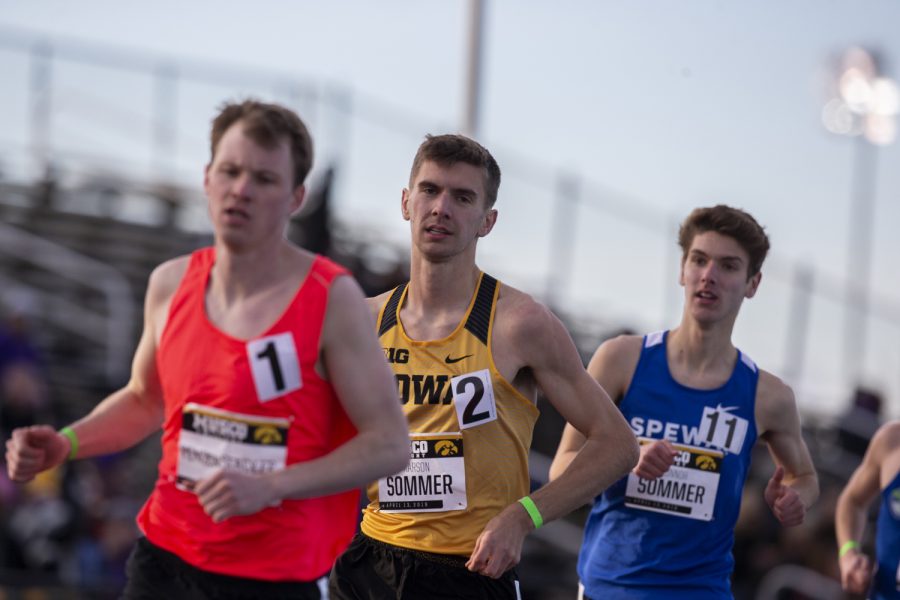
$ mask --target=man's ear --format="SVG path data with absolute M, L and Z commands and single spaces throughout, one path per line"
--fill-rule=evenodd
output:
M 292 200 L 289 214 L 292 215 L 299 211 L 303 204 L 305 200 L 307 191 L 305 185 L 300 185 L 295 187 Z
M 404 220 L 409 221 L 411 217 L 409 210 L 409 205 L 410 193 L 408 189 L 404 188 L 401 194 L 401 212 Z
M 761 281 L 762 273 L 758 272 L 748 280 L 747 288 L 745 292 L 745 297 L 749 299 L 755 296 Z
M 478 231 L 478 237 L 484 237 L 490 233 L 496 223 L 498 215 L 498 210 L 493 208 L 488 210 Z

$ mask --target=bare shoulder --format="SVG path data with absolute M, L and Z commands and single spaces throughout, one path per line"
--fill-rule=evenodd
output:
M 348 273 L 337 277 L 331 283 L 328 294 L 328 301 L 326 319 L 326 325 L 329 330 L 334 329 L 344 332 L 340 335 L 346 335 L 349 328 L 362 325 L 369 330 L 374 331 L 375 316 L 371 312 L 363 291 L 355 278 Z
M 643 337 L 638 335 L 619 335 L 606 340 L 598 347 L 593 356 L 590 364 L 609 368 L 609 367 L 621 369 L 630 366 L 632 371 L 636 365 L 641 353 L 643 344 Z
M 884 424 L 877 430 L 870 443 L 870 452 L 879 457 L 895 451 L 900 448 L 900 420 L 895 420 Z
M 761 402 L 771 408 L 776 410 L 780 409 L 794 408 L 796 404 L 793 391 L 790 386 L 785 383 L 778 377 L 767 371 L 760 369 L 757 390 L 757 403 Z
M 799 418 L 796 400 L 792 388 L 778 377 L 767 371 L 760 369 L 756 395 L 756 415 L 760 433 L 771 430 L 780 430 L 795 424 L 799 425 Z
M 630 384 L 640 356 L 643 344 L 643 337 L 635 335 L 621 335 L 608 339 L 599 345 L 590 361 L 587 368 L 588 373 L 603 386 L 614 402 L 618 403 L 624 396 Z
M 152 272 L 149 279 L 147 294 L 147 303 L 151 308 L 168 302 L 178 288 L 188 267 L 190 260 L 190 255 L 184 255 L 169 260 L 158 265 Z
M 528 294 L 510 286 L 503 284 L 499 294 L 495 319 L 495 328 L 499 329 L 513 341 L 535 341 L 531 338 L 536 335 L 545 334 L 557 324 L 561 325 L 558 318 L 553 314 L 551 310 Z
M 568 330 L 550 309 L 527 294 L 504 285 L 500 291 L 492 332 L 492 349 L 500 371 L 516 373 L 523 368 L 530 368 L 540 384 L 542 377 L 552 376 L 575 377 L 584 372 L 584 366 Z
M 366 300 L 369 309 L 374 318 L 377 318 L 382 308 L 386 303 L 392 294 L 394 290 L 392 289 L 375 296 L 369 297 Z
M 328 290 L 327 304 L 321 341 L 322 347 L 330 349 L 341 348 L 349 341 L 358 341 L 358 336 L 374 332 L 374 319 L 368 310 L 364 295 L 359 285 L 353 277 L 348 275 L 337 276 L 332 282 Z

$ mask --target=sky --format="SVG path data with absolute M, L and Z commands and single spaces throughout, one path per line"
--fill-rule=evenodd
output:
M 875 149 L 824 129 L 821 111 L 833 94 L 834 63 L 847 48 L 860 45 L 878 52 L 882 74 L 900 79 L 900 4 L 893 0 L 761 0 L 754 2 L 640 0 L 635 2 L 486 0 L 478 139 L 494 152 L 503 171 L 497 228 L 479 246 L 479 265 L 597 331 L 626 325 L 640 332 L 676 326 L 681 308 L 676 241 L 677 224 L 694 206 L 724 203 L 748 209 L 766 228 L 773 245 L 758 296 L 745 303 L 734 334 L 734 342 L 762 366 L 793 384 L 803 412 L 835 416 L 844 406 L 857 380 L 884 392 L 889 416 L 900 416 L 900 242 L 900 143 Z M 35 135 L 31 123 L 30 64 L 20 45 L 41 38 L 54 46 L 49 146 L 91 171 L 132 171 L 143 178 L 162 173 L 198 190 L 207 153 L 207 127 L 220 101 L 249 94 L 294 105 L 314 130 L 319 158 L 315 175 L 329 165 L 336 167 L 335 218 L 354 235 L 403 252 L 409 236 L 398 206 L 413 154 L 425 134 L 460 130 L 464 114 L 469 2 L 357 1 L 153 2 L 0 0 L 0 64 L 5 90 L 0 99 L 0 169 L 27 173 Z M 848 225 L 854 216 L 854 175 L 873 185 L 873 211 L 868 279 L 877 312 L 865 320 L 863 348 L 847 345 L 844 282 L 866 275 Z M 133 66 L 179 73 L 171 95 L 159 95 L 154 78 Z M 157 103 L 167 106 L 168 142 L 156 143 Z M 73 58 L 87 54 L 103 61 L 133 65 L 127 69 L 85 65 Z M 798 268 L 812 272 L 812 292 L 794 284 Z

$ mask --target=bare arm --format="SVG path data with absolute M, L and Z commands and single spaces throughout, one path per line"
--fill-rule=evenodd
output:
M 615 404 L 619 403 L 627 390 L 640 353 L 641 338 L 637 336 L 619 336 L 619 337 L 605 341 L 594 354 L 587 368 L 587 373 L 596 380 L 608 394 Z M 586 442 L 585 436 L 570 423 L 566 423 L 557 451 L 550 468 L 550 479 L 555 480 L 564 472 Z
M 585 438 L 585 442 L 555 479 L 533 493 L 531 497 L 545 522 L 557 519 L 589 501 L 633 467 L 637 460 L 638 450 L 635 438 L 621 414 L 605 392 L 584 369 L 574 345 L 565 328 L 549 310 L 529 300 L 518 316 L 512 339 L 513 345 L 523 352 L 523 362 L 532 372 L 539 386 L 560 414 Z M 520 503 L 514 503 L 489 522 L 476 542 L 475 550 L 468 564 L 470 569 L 495 578 L 518 561 L 524 536 L 535 527 L 531 519 Z
M 398 400 L 396 384 L 374 333 L 373 319 L 360 289 L 351 277 L 339 277 L 331 286 L 322 338 L 322 357 L 327 375 L 358 434 L 330 453 L 317 459 L 294 464 L 283 470 L 260 476 L 221 471 L 198 484 L 196 490 L 205 510 L 216 522 L 238 514 L 252 514 L 278 500 L 286 498 L 296 499 L 323 496 L 358 487 L 386 475 L 390 475 L 402 470 L 409 461 L 408 428 Z
M 808 450 L 802 437 L 799 414 L 792 390 L 777 378 L 762 370 L 758 384 L 756 418 L 761 438 L 767 443 L 769 451 L 776 464 L 776 471 L 765 490 L 765 499 L 781 523 L 786 526 L 797 525 L 803 521 L 806 511 L 816 500 L 819 492 L 818 479 Z
M 133 359 L 131 377 L 127 384 L 100 402 L 88 415 L 71 425 L 79 441 L 76 458 L 85 458 L 120 451 L 136 444 L 161 427 L 164 411 L 162 394 L 156 367 L 156 352 L 158 333 L 164 322 L 169 302 L 183 274 L 187 259 L 176 259 L 159 266 L 151 275 L 145 302 L 145 316 L 143 332 Z M 38 473 L 62 463 L 70 453 L 71 444 L 68 438 L 57 433 L 51 427 L 42 425 L 16 430 L 7 445 L 7 460 L 10 477 L 17 481 L 28 481 Z
M 900 447 L 900 423 L 893 422 L 881 427 L 872 440 L 860 466 L 856 469 L 838 499 L 835 514 L 835 526 L 838 549 L 843 548 L 848 541 L 860 543 L 864 534 L 867 518 L 868 509 L 881 490 L 881 470 L 886 459 Z M 845 591 L 856 593 L 866 593 L 872 574 L 872 564 L 869 558 L 858 547 L 848 549 L 843 557 L 839 558 L 842 585 Z
M 634 467 L 638 458 L 638 447 L 633 433 L 618 409 L 604 390 L 584 369 L 573 343 L 561 323 L 548 312 L 540 344 L 532 345 L 537 350 L 530 364 L 540 387 L 550 401 L 571 426 L 585 438 L 584 444 L 557 478 L 534 493 L 532 498 L 548 521 L 557 518 L 586 503 Z

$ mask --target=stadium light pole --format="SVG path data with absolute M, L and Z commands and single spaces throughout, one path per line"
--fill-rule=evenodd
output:
M 53 50 L 47 43 L 38 43 L 32 48 L 31 61 L 30 94 L 31 120 L 31 147 L 35 167 L 38 173 L 38 177 L 48 177 L 50 173 L 51 161 L 51 130 L 53 79 L 52 74 Z
M 487 0 L 469 0 L 469 22 L 467 52 L 468 51 L 465 87 L 464 110 L 462 132 L 473 139 L 477 139 L 479 133 L 480 117 L 481 77 L 482 68 L 484 5 Z
M 844 363 L 847 377 L 855 383 L 859 382 L 865 358 L 869 305 L 873 231 L 875 207 L 875 188 L 877 172 L 877 147 L 892 144 L 897 134 L 896 116 L 900 108 L 900 92 L 895 82 L 879 74 L 876 59 L 864 49 L 855 46 L 844 53 L 837 76 L 836 94 L 824 107 L 822 115 L 824 125 L 832 133 L 855 137 L 848 239 L 846 292 L 844 330 Z

